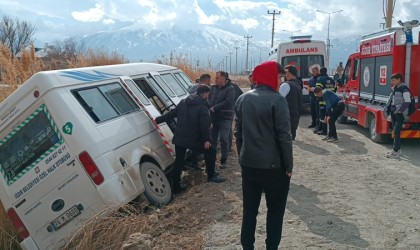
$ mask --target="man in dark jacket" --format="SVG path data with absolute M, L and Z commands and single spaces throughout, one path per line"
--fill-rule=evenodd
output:
M 323 90 L 319 87 L 317 87 L 313 90 L 315 95 L 322 98 L 325 102 L 325 107 L 326 113 L 324 119 L 324 123 L 329 125 L 329 131 L 327 136 L 322 139 L 328 142 L 338 142 L 338 140 L 335 123 L 339 116 L 344 112 L 345 106 L 343 102 L 339 96 L 334 92 L 330 90 Z
M 297 74 L 297 70 L 295 66 L 291 65 L 285 67 L 286 77 L 287 81 L 281 84 L 279 92 L 282 96 L 286 98 L 288 105 L 290 115 L 292 140 L 295 140 L 296 136 L 296 133 L 298 126 L 300 118 L 300 114 L 302 99 L 302 89 L 298 83 Z
M 313 66 L 311 70 L 313 76 L 309 79 L 308 86 L 305 86 L 309 92 L 310 102 L 311 122 L 311 124 L 307 127 L 309 128 L 313 128 L 317 131 L 319 127 L 319 121 L 317 121 L 318 114 L 319 110 L 319 103 L 318 99 L 314 95 L 313 91 L 316 86 L 317 79 L 319 75 L 319 70 L 318 66 Z
M 273 61 L 268 61 L 257 66 L 253 71 L 253 78 L 257 85 L 254 89 L 245 93 L 239 97 L 235 105 L 236 119 L 236 134 L 239 159 L 242 171 L 243 209 L 243 217 L 241 233 L 241 243 L 244 249 L 254 249 L 256 223 L 256 219 L 262 194 L 264 192 L 268 210 L 267 209 L 266 229 L 267 227 L 266 249 L 278 249 L 281 238 L 283 220 L 293 167 L 293 160 L 292 143 L 290 131 L 290 117 L 286 99 L 278 94 L 280 77 L 284 78 L 285 72 L 281 65 Z
M 233 82 L 231 79 L 227 78 L 229 84 L 230 83 L 231 83 L 235 90 L 235 94 L 234 103 L 235 103 L 239 96 L 243 94 L 243 92 L 237 83 Z M 229 137 L 228 152 L 232 151 L 231 150 L 233 138 L 233 132 L 232 125 L 231 123 Z M 228 75 L 227 71 L 226 74 Z M 233 120 L 232 121 L 233 123 Z
M 320 72 L 320 74 L 317 79 L 316 83 L 316 87 L 319 87 L 324 90 L 327 90 L 335 92 L 335 83 L 334 79 L 328 76 L 326 67 L 321 67 Z M 328 134 L 328 124 L 327 124 L 323 122 L 326 116 L 326 103 L 323 99 L 322 95 L 318 96 L 319 104 L 318 119 L 319 123 L 319 127 L 318 131 L 314 132 L 320 135 L 324 135 L 327 136 Z
M 227 163 L 229 142 L 229 136 L 230 130 L 234 115 L 234 111 L 235 89 L 230 81 L 228 81 L 228 75 L 225 71 L 216 72 L 215 82 L 217 84 L 212 85 L 209 97 L 211 120 L 212 118 L 212 125 L 211 135 L 214 146 L 216 148 L 218 140 L 220 137 L 221 151 L 221 157 L 220 161 L 221 165 L 221 168 L 225 168 Z
M 191 95 L 184 99 L 173 109 L 169 112 L 155 119 L 158 124 L 169 120 L 177 116 L 177 121 L 175 133 L 172 142 L 175 146 L 176 159 L 173 174 L 173 193 L 180 193 L 185 187 L 180 184 L 182 171 L 185 161 L 185 154 L 187 149 L 191 149 L 195 151 L 204 153 L 204 157 L 206 164 L 206 169 L 209 182 L 214 182 L 219 183 L 225 181 L 225 179 L 215 175 L 215 167 L 216 151 L 211 142 L 210 135 L 210 124 L 209 110 L 207 101 L 210 90 L 210 87 L 206 85 L 200 85 L 197 89 L 197 94 Z

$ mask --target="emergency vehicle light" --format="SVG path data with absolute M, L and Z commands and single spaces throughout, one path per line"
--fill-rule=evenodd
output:
M 311 41 L 312 40 L 307 40 L 301 39 L 299 40 L 294 40 L 293 43 L 310 43 Z

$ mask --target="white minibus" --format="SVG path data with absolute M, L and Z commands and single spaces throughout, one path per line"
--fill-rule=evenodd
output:
M 63 239 L 94 215 L 110 206 L 124 204 L 143 194 L 150 203 L 157 205 L 170 203 L 171 197 L 171 187 L 166 175 L 174 162 L 173 148 L 168 141 L 172 138 L 171 129 L 165 124 L 159 126 L 154 123 L 153 118 L 169 110 L 187 95 L 192 82 L 181 70 L 170 66 L 146 63 L 106 66 L 41 72 L 34 75 L 5 100 L 0 105 L 0 198 L 9 218 L 23 239 L 21 245 L 23 249 L 55 249 L 63 243 Z

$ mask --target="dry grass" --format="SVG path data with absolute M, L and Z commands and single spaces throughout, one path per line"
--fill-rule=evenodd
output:
M 110 214 L 106 216 L 97 216 L 86 223 L 83 227 L 79 229 L 67 238 L 68 242 L 61 250 L 86 249 L 121 249 L 124 244 L 137 247 L 135 248 L 125 247 L 129 249 L 201 249 L 204 241 L 202 236 L 196 234 L 196 229 L 200 222 L 199 218 L 194 216 L 194 211 L 184 205 L 173 203 L 161 209 L 155 209 L 138 205 L 126 205 L 115 208 L 109 208 Z M 129 237 L 134 234 L 137 235 L 142 235 L 141 239 L 136 242 L 135 237 Z M 146 213 L 142 211 L 149 209 Z
M 0 249 L 20 249 L 19 242 L 19 238 L 15 231 L 13 226 L 9 220 L 8 219 L 5 211 L 3 207 L 0 202 Z

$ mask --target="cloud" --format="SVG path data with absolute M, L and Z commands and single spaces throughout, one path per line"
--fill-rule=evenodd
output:
M 195 0 L 194 4 L 194 8 L 199 18 L 199 22 L 200 24 L 211 25 L 215 23 L 221 19 L 220 16 L 216 15 L 212 15 L 208 16 L 198 4 Z
M 245 31 L 249 31 L 249 30 L 257 28 L 259 24 L 258 20 L 252 18 L 242 19 L 238 19 L 234 18 L 236 19 L 232 19 L 232 23 L 234 24 L 238 24 L 242 26 Z
M 84 11 L 75 11 L 71 13 L 74 19 L 83 22 L 97 22 L 101 20 L 105 13 L 102 5 L 97 3 L 96 5 L 95 3 L 95 8 L 91 8 L 91 9 Z
M 105 24 L 113 24 L 116 22 L 112 19 L 104 19 L 103 22 Z

